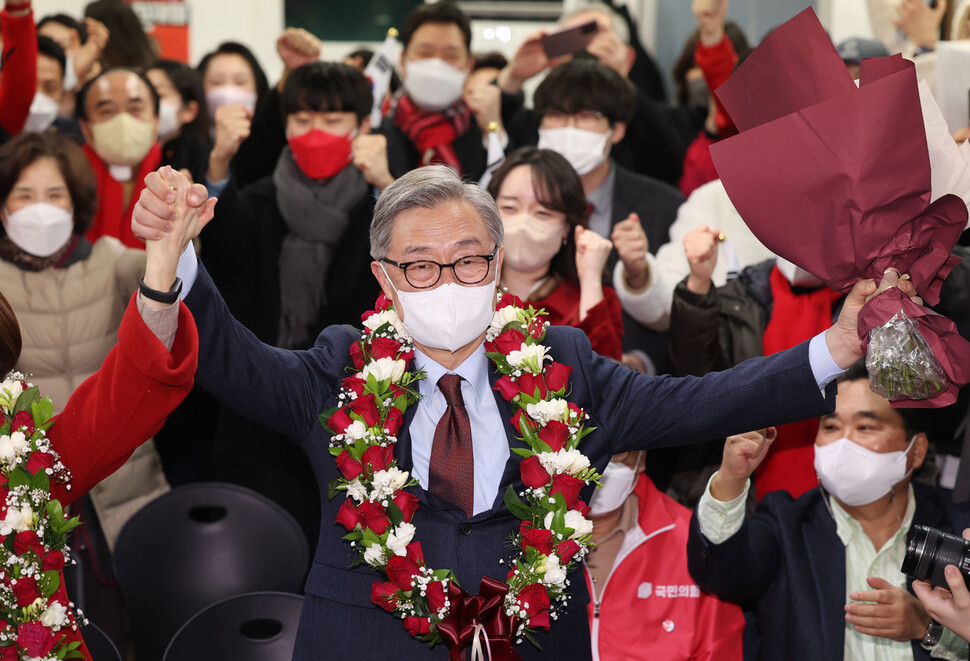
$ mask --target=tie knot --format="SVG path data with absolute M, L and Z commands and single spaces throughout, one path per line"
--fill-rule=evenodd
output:
M 448 406 L 464 406 L 461 391 L 461 383 L 463 378 L 456 374 L 448 373 L 439 378 L 438 386 L 444 396 Z

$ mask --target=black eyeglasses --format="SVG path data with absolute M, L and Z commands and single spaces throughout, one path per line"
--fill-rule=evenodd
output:
M 496 257 L 498 246 L 488 255 L 470 255 L 462 257 L 452 263 L 444 264 L 429 260 L 421 260 L 402 263 L 385 258 L 381 258 L 382 262 L 401 268 L 408 284 L 415 288 L 422 289 L 432 287 L 437 284 L 441 277 L 442 269 L 451 268 L 457 280 L 462 283 L 468 285 L 476 284 L 482 281 L 488 276 L 491 261 Z

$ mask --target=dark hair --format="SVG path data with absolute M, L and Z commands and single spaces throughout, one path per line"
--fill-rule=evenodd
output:
M 44 56 L 56 60 L 60 66 L 63 78 L 66 72 L 66 56 L 62 47 L 55 41 L 51 38 L 43 35 L 37 35 L 38 55 Z
M 76 100 L 76 117 L 80 120 L 88 121 L 86 105 L 86 100 L 94 83 L 102 77 L 108 74 L 121 71 L 133 74 L 142 80 L 148 88 L 150 96 L 152 100 L 155 115 L 158 115 L 159 109 L 160 97 L 151 82 L 141 70 L 130 69 L 121 67 L 123 68 L 106 69 L 85 83 L 78 92 Z
M 680 55 L 672 70 L 672 75 L 676 88 L 676 98 L 679 105 L 686 106 L 688 102 L 688 95 L 686 83 L 686 72 L 696 66 L 694 56 L 699 38 L 699 29 L 695 29 L 685 43 Z M 750 50 L 750 46 L 741 28 L 734 21 L 726 21 L 724 25 L 724 31 L 731 42 L 739 60 L 745 58 Z
M 905 408 L 893 408 L 902 418 L 904 430 L 907 436 L 907 443 L 916 433 L 928 433 L 929 421 L 926 412 L 931 409 Z M 843 374 L 838 377 L 838 383 L 843 383 L 864 380 L 868 382 L 869 376 L 864 357 L 847 369 Z
M 578 276 L 575 264 L 576 259 L 575 226 L 588 227 L 588 206 L 580 177 L 565 158 L 555 151 L 527 145 L 512 152 L 492 176 L 487 189 L 495 200 L 498 196 L 503 182 L 512 170 L 520 166 L 527 166 L 530 171 L 536 200 L 547 209 L 564 213 L 569 230 L 566 236 L 566 243 L 553 258 L 550 267 L 550 273 L 578 285 Z
M 362 73 L 355 67 L 341 63 L 317 61 L 302 65 L 293 70 L 287 77 L 280 98 L 282 115 L 284 119 L 291 114 L 305 110 L 331 112 L 354 112 L 360 122 L 370 113 L 373 103 L 373 96 L 368 82 Z
M 17 318 L 11 306 L 5 297 L 0 292 L 0 379 L 4 378 L 16 365 L 22 350 L 22 338 Z
M 213 58 L 219 55 L 238 55 L 247 61 L 254 75 L 257 97 L 257 105 L 263 98 L 269 87 L 266 75 L 252 51 L 243 44 L 236 42 L 223 42 L 213 51 L 204 56 L 196 68 L 204 82 L 207 67 Z
M 93 18 L 103 23 L 109 32 L 109 38 L 101 56 L 101 62 L 105 68 L 129 68 L 146 69 L 158 56 L 142 26 L 141 22 L 128 3 L 121 0 L 96 0 L 85 7 L 85 17 Z
M 89 163 L 81 148 L 71 139 L 57 132 L 36 133 L 24 132 L 14 137 L 0 148 L 0 201 L 5 202 L 13 187 L 19 179 L 23 170 L 41 158 L 49 157 L 55 160 L 68 188 L 72 200 L 74 221 L 73 233 L 79 235 L 87 231 L 93 220 L 97 205 L 97 182 Z
M 204 91 L 203 91 L 201 74 L 197 70 L 182 62 L 174 60 L 160 59 L 150 66 L 149 70 L 156 69 L 164 73 L 181 98 L 183 103 L 195 102 L 199 107 L 195 119 L 181 127 L 181 133 L 196 133 L 209 143 L 209 119 Z
M 492 51 L 485 53 L 477 54 L 473 55 L 473 60 L 472 71 L 476 71 L 480 69 L 488 68 L 503 69 L 508 63 L 507 58 L 501 53 L 497 51 Z
M 617 122 L 630 122 L 635 112 L 637 98 L 635 88 L 614 70 L 594 59 L 578 58 L 553 68 L 534 92 L 534 110 L 540 118 L 549 111 L 555 111 L 570 115 L 585 111 L 600 112 L 608 119 L 611 125 Z
M 70 29 L 77 31 L 79 36 L 81 45 L 87 42 L 87 33 L 85 25 L 69 15 L 61 13 L 46 16 L 39 21 L 36 27 L 38 31 L 46 25 L 50 23 L 56 23 Z
M 420 4 L 408 15 L 400 32 L 400 36 L 403 47 L 406 50 L 414 34 L 420 26 L 426 23 L 453 24 L 457 26 L 461 32 L 466 47 L 466 51 L 470 53 L 471 35 L 471 27 L 467 15 L 453 2 L 449 0 L 443 0 L 433 4 Z

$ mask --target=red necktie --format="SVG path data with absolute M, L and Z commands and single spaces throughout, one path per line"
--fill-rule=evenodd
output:
M 461 392 L 462 377 L 455 374 L 445 374 L 438 380 L 438 386 L 445 398 L 447 407 L 435 430 L 429 469 L 429 491 L 462 508 L 469 518 L 474 514 L 474 461 L 470 423 Z

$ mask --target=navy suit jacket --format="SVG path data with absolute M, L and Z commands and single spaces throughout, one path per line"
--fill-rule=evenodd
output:
M 840 661 L 844 655 L 845 630 L 844 611 L 846 596 L 845 547 L 838 536 L 835 521 L 822 499 L 822 492 L 816 487 L 795 500 L 786 492 L 771 492 L 762 499 L 755 514 L 747 518 L 739 532 L 720 544 L 713 544 L 701 534 L 696 513 L 692 517 L 688 541 L 688 568 L 693 578 L 703 590 L 733 601 L 754 605 L 761 641 L 758 659 L 796 661 Z M 913 523 L 938 528 L 957 535 L 970 525 L 970 509 L 953 504 L 946 491 L 914 481 L 915 509 Z M 930 655 L 914 640 L 914 659 L 929 661 Z M 911 579 L 906 580 L 911 593 Z
M 753 359 L 729 371 L 698 378 L 646 377 L 593 353 L 584 333 L 569 327 L 552 327 L 545 338 L 556 361 L 572 366 L 570 399 L 590 413 L 589 427 L 597 428 L 583 442 L 582 450 L 601 471 L 613 454 L 623 451 L 689 443 L 824 414 L 834 405 L 834 384 L 821 395 L 809 365 L 807 343 L 767 358 Z M 308 351 L 286 351 L 266 346 L 232 318 L 202 265 L 186 301 L 199 328 L 201 349 L 197 383 L 238 412 L 295 440 L 304 448 L 319 485 L 325 485 L 339 474 L 327 450 L 329 437 L 316 419 L 319 413 L 336 405 L 336 393 L 350 366 L 349 347 L 360 335 L 349 326 L 327 328 Z M 307 595 L 293 659 L 445 659 L 448 653 L 442 646 L 432 650 L 407 634 L 401 623 L 369 601 L 376 574 L 364 567 L 349 568 L 356 555 L 341 538 L 344 531 L 334 523 L 342 497 L 329 501 L 323 488 L 321 532 L 306 586 Z M 452 569 L 465 590 L 477 594 L 482 576 L 505 579 L 510 553 L 506 543 L 520 523 L 502 506 L 502 496 L 510 483 L 520 490 L 519 455 L 511 453 L 493 509 L 468 519 L 461 509 L 415 486 L 412 490 L 422 501 L 413 521 L 429 567 Z M 572 574 L 570 609 L 553 624 L 551 633 L 540 633 L 541 652 L 527 643 L 517 647 L 524 658 L 587 659 L 591 657 L 586 607 L 589 597 L 581 573 Z M 413 408 L 408 409 L 394 453 L 403 470 L 411 469 L 409 426 Z M 511 419 L 511 406 L 495 393 L 500 413 Z M 505 433 L 511 448 L 524 447 L 506 426 Z M 581 494 L 588 503 L 592 485 Z

